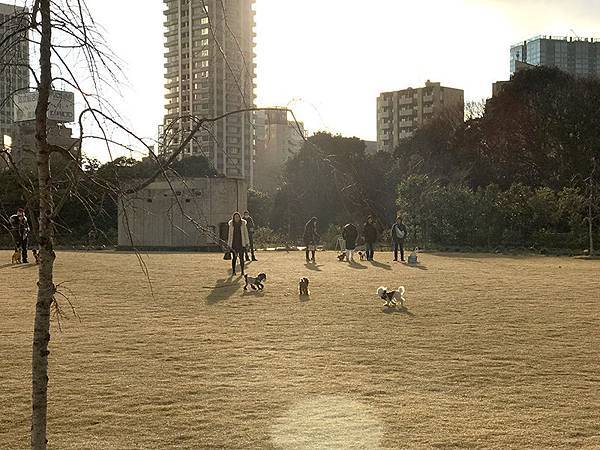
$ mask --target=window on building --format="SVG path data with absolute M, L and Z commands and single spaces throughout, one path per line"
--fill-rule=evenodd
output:
M 208 35 L 209 33 L 209 32 L 208 28 L 202 28 L 201 31 L 201 35 Z
M 207 49 L 205 49 L 201 51 L 201 56 L 204 57 L 208 57 L 209 55 L 209 50 Z
M 208 24 L 209 22 L 209 21 L 208 17 L 203 17 L 200 22 L 202 24 Z
M 201 67 L 207 67 L 209 66 L 209 62 L 208 60 L 204 60 L 202 61 L 201 62 Z

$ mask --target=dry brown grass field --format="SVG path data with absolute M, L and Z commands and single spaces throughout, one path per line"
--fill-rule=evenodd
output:
M 303 253 L 259 253 L 247 271 L 268 273 L 265 292 L 244 294 L 241 278 L 231 278 L 221 254 L 143 254 L 152 278 L 153 297 L 134 254 L 58 252 L 55 282 L 65 282 L 81 320 L 67 319 L 59 332 L 54 322 L 51 343 L 48 435 L 51 449 L 210 448 L 575 448 L 600 448 L 600 262 L 548 257 L 513 257 L 455 254 L 422 254 L 420 269 L 391 262 L 389 254 L 375 254 L 380 263 L 359 262 L 354 265 L 337 261 L 333 252 L 317 253 L 317 267 L 305 266 Z M 10 266 L 10 252 L 0 252 L 0 299 L 0 448 L 28 448 L 30 420 L 30 361 L 36 266 Z M 407 310 L 388 312 L 374 294 L 381 284 L 391 287 L 406 286 Z M 301 275 L 310 277 L 310 299 L 299 298 L 296 285 Z

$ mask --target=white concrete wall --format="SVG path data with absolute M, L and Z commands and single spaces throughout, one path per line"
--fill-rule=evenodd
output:
M 194 248 L 215 245 L 215 239 L 203 231 L 207 228 L 213 229 L 218 236 L 220 224 L 228 221 L 234 211 L 244 211 L 247 207 L 247 183 L 243 180 L 220 178 L 196 178 L 172 183 L 172 187 L 166 182 L 162 181 L 153 183 L 145 189 L 133 195 L 121 197 L 119 202 L 118 247 L 163 248 Z

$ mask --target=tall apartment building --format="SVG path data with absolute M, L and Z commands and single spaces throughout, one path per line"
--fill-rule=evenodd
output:
M 29 45 L 26 33 L 13 36 L 5 42 L 4 38 L 19 29 L 26 28 L 28 22 L 27 9 L 15 6 L 0 3 L 0 40 L 3 44 L 0 48 L 0 143 L 4 144 L 4 134 L 14 138 L 15 133 L 14 118 L 14 103 L 12 99 L 13 93 L 23 92 L 29 87 L 29 72 L 27 67 L 29 60 Z
M 518 68 L 519 61 L 535 66 L 539 65 L 556 67 L 576 77 L 600 77 L 600 38 L 575 38 L 544 36 L 538 36 L 513 46 L 510 50 L 510 74 L 514 74 Z
M 161 139 L 160 153 L 169 153 L 180 144 L 194 126 L 196 118 L 217 116 L 240 109 L 254 107 L 254 80 L 255 76 L 254 51 L 254 0 L 164 0 L 165 10 L 165 98 L 165 114 L 161 134 L 166 139 Z M 233 115 L 205 126 L 186 147 L 182 156 L 205 155 L 218 172 L 228 177 L 244 179 L 252 185 L 253 181 L 254 128 L 252 112 Z
M 412 136 L 415 130 L 437 116 L 446 115 L 449 120 L 464 121 L 464 90 L 441 86 L 439 82 L 432 82 L 428 80 L 422 88 L 409 88 L 404 90 L 381 93 L 377 99 L 377 137 L 378 151 L 393 151 L 402 139 Z
M 296 154 L 300 149 L 304 142 L 303 136 L 304 132 L 303 124 L 288 120 L 288 112 L 284 110 L 256 111 L 255 170 L 254 185 L 262 192 L 273 192 L 278 185 L 278 181 L 282 174 L 284 165 L 288 158 Z

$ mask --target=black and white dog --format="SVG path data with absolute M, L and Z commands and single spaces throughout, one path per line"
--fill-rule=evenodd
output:
M 266 274 L 264 273 L 260 273 L 255 277 L 249 277 L 248 275 L 244 275 L 245 281 L 244 291 L 245 289 L 246 291 L 249 285 L 253 290 L 262 290 L 264 286 L 263 283 L 267 278 Z
M 386 287 L 380 286 L 377 290 L 378 297 L 385 301 L 384 306 L 389 307 L 396 307 L 400 302 L 400 307 L 404 307 L 405 298 L 404 297 L 405 290 L 404 286 L 400 286 L 397 290 L 388 290 Z
M 309 279 L 305 277 L 304 277 L 300 279 L 299 284 L 299 294 L 303 296 L 310 296 L 310 292 L 308 288 L 309 284 Z

